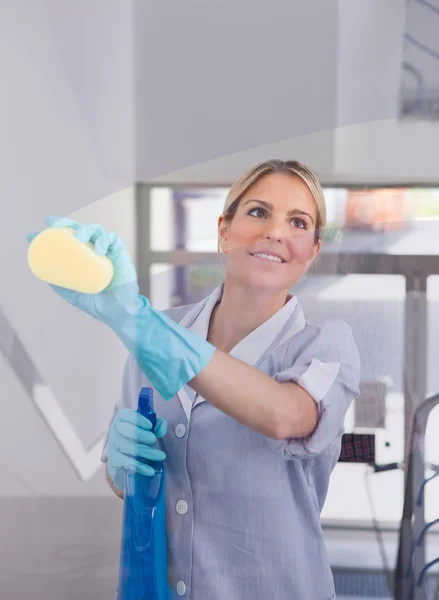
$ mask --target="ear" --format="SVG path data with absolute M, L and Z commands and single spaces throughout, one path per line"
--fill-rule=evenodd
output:
M 322 245 L 322 241 L 320 238 L 317 243 L 318 244 L 313 244 L 312 254 L 307 262 L 306 266 L 305 271 L 306 272 L 312 264 L 319 253 Z
M 223 214 L 218 219 L 218 237 L 220 249 L 226 254 L 227 242 L 228 226 L 228 222 Z
M 318 241 L 314 246 L 313 253 L 313 260 L 316 258 L 320 251 L 322 246 L 322 240 L 320 237 Z

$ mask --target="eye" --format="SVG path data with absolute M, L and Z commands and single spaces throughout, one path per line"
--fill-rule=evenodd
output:
M 297 227 L 301 228 L 305 230 L 309 227 L 308 226 L 307 222 L 303 219 L 296 217 L 294 218 L 293 218 L 291 222 L 293 223 L 295 227 Z
M 259 217 L 260 216 L 266 216 L 266 210 L 260 207 L 256 207 L 252 209 L 246 214 L 253 216 Z M 255 212 L 263 213 L 261 214 L 258 215 L 254 215 Z

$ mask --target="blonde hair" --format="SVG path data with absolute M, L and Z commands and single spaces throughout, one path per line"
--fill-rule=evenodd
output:
M 315 244 L 322 237 L 324 229 L 326 225 L 326 204 L 322 188 L 316 175 L 305 165 L 297 161 L 284 161 L 277 159 L 273 159 L 260 163 L 249 170 L 236 181 L 230 188 L 224 204 L 222 216 L 227 220 L 232 220 L 237 210 L 240 199 L 253 184 L 265 175 L 272 173 L 283 173 L 300 177 L 307 186 L 311 193 L 317 205 L 317 220 L 315 230 Z

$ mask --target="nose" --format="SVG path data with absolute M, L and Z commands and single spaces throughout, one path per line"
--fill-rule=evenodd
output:
M 281 242 L 287 235 L 287 231 L 283 227 L 278 224 L 270 223 L 266 228 L 264 235 L 265 238 L 274 242 Z

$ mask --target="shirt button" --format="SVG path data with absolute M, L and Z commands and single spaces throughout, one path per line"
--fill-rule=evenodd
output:
M 175 434 L 177 438 L 183 438 L 186 432 L 186 427 L 183 423 L 179 423 L 175 428 Z
M 186 592 L 186 586 L 184 582 L 183 581 L 179 581 L 176 587 L 177 593 L 179 596 L 183 596 Z
M 177 502 L 176 506 L 176 510 L 178 514 L 183 515 L 187 513 L 188 509 L 188 505 L 186 501 L 182 500 L 181 500 Z

